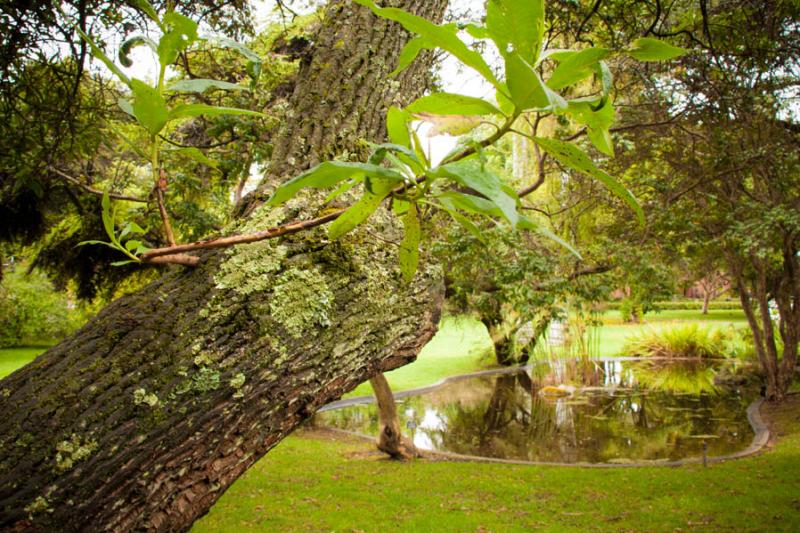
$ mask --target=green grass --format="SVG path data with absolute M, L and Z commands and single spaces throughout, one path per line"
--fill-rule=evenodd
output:
M 711 310 L 708 315 L 702 315 L 700 311 L 680 310 L 670 310 L 659 313 L 646 315 L 644 324 L 623 324 L 619 317 L 619 313 L 614 311 L 608 311 L 604 313 L 600 317 L 605 325 L 599 330 L 600 356 L 609 357 L 623 355 L 625 345 L 633 339 L 649 332 L 657 332 L 689 323 L 714 329 L 746 326 L 746 321 L 743 311 L 719 310 Z
M 17 369 L 32 361 L 34 358 L 48 348 L 38 346 L 36 347 L 20 347 L 0 349 L 0 379 L 10 374 Z
M 474 318 L 463 316 L 445 316 L 441 321 L 439 329 L 433 339 L 422 349 L 415 362 L 385 374 L 394 392 L 422 387 L 433 383 L 445 377 L 472 372 L 482 369 L 493 362 L 492 344 L 485 326 Z M 373 394 L 369 383 L 364 383 L 347 395 L 347 397 L 369 395 Z
M 323 433 L 307 433 L 289 437 L 237 481 L 206 516 L 195 525 L 193 532 L 266 531 L 472 531 L 659 531 L 695 530 L 704 531 L 797 531 L 800 526 L 800 424 L 797 414 L 800 403 L 797 398 L 772 414 L 782 431 L 777 447 L 759 456 L 705 467 L 618 469 L 592 469 L 428 461 L 398 463 L 380 458 L 369 442 L 334 439 Z

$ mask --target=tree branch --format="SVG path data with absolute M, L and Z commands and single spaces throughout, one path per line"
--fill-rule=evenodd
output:
M 94 188 L 69 175 L 48 164 L 47 169 L 53 172 L 68 182 L 91 194 L 99 196 L 103 196 L 105 192 Z M 144 199 L 111 192 L 108 192 L 108 196 L 113 199 L 141 203 L 148 203 L 148 200 Z

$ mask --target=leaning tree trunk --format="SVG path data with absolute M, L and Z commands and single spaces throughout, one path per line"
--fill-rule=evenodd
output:
M 39 531 L 122 530 L 183 530 L 205 513 L 235 479 L 317 409 L 377 373 L 407 364 L 435 331 L 443 292 L 439 270 L 424 265 L 412 284 L 402 283 L 395 251 L 372 236 L 376 231 L 392 237 L 397 228 L 379 214 L 373 227 L 332 243 L 326 240 L 324 229 L 202 255 L 199 267 L 189 270 L 177 267 L 142 291 L 114 302 L 80 331 L 0 383 L 0 529 Z M 387 104 L 403 104 L 424 89 L 427 66 L 421 63 L 392 82 L 385 79 L 408 35 L 396 25 L 374 18 L 368 11 L 345 1 L 330 6 L 311 57 L 301 67 L 285 130 L 277 140 L 270 175 L 272 183 L 325 158 L 345 152 L 358 153 L 358 139 L 380 139 L 384 136 L 383 118 Z M 239 221 L 231 231 L 260 229 L 290 219 L 313 216 L 317 202 L 307 197 L 272 211 L 250 199 L 247 219 Z M 406 0 L 398 3 L 431 19 L 442 15 L 445 0 Z

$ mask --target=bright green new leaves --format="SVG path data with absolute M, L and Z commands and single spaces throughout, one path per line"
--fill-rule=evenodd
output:
M 389 139 L 392 143 L 410 148 L 411 146 L 411 138 L 407 123 L 410 119 L 409 113 L 394 106 L 389 108 L 386 121 L 387 127 L 387 134 Z
M 546 152 L 562 164 L 582 173 L 599 181 L 614 194 L 624 201 L 636 214 L 641 224 L 645 223 L 644 213 L 640 205 L 632 193 L 614 178 L 596 167 L 587 155 L 575 146 L 567 142 L 539 137 L 535 137 L 534 141 Z
M 635 59 L 647 62 L 666 61 L 680 56 L 685 54 L 689 51 L 683 48 L 677 47 L 660 40 L 651 38 L 640 38 L 633 42 L 626 52 Z
M 503 55 L 510 51 L 509 46 L 525 60 L 532 64 L 536 63 L 540 51 L 544 30 L 544 0 L 489 0 L 486 9 L 486 29 L 488 34 L 497 45 Z
M 499 115 L 503 113 L 492 104 L 486 101 L 481 99 L 463 95 L 448 93 L 434 93 L 430 95 L 424 96 L 416 100 L 406 107 L 406 111 L 416 114 L 423 113 L 427 114 L 440 115 L 481 116 L 488 115 Z
M 203 93 L 210 89 L 227 90 L 249 90 L 244 86 L 220 80 L 208 79 L 197 79 L 190 79 L 177 81 L 170 84 L 167 88 L 168 91 L 177 92 L 186 92 Z
M 613 123 L 615 118 L 615 113 L 612 101 L 609 99 L 602 100 L 600 97 L 591 99 L 578 99 L 570 101 L 567 113 L 573 117 L 577 123 L 582 124 L 587 126 L 587 135 L 597 149 L 603 153 L 610 156 L 614 155 L 613 145 L 609 129 Z M 597 104 L 602 104 L 598 110 L 594 106 Z
M 425 49 L 433 48 L 434 45 L 422 37 L 417 36 L 408 41 L 401 51 L 401 52 L 398 58 L 398 67 L 388 75 L 395 76 L 410 66 L 422 50 Z
M 371 0 L 353 0 L 357 3 L 369 8 L 377 15 L 399 23 L 407 30 L 418 35 L 424 39 L 426 45 L 439 48 L 451 54 L 458 59 L 465 65 L 477 71 L 483 77 L 496 87 L 500 84 L 491 69 L 482 56 L 477 52 L 469 48 L 456 34 L 457 28 L 452 25 L 440 26 L 422 18 L 397 8 L 380 8 Z
M 566 108 L 568 103 L 563 98 L 544 83 L 536 70 L 517 53 L 509 53 L 505 55 L 506 77 L 506 82 L 513 101 L 518 111 L 533 109 L 548 110 L 556 110 Z
M 131 80 L 131 88 L 134 96 L 132 104 L 132 108 L 133 114 L 139 123 L 153 135 L 157 135 L 163 128 L 170 118 L 168 109 L 166 105 L 166 101 L 158 90 L 135 78 Z
M 518 199 L 514 191 L 504 184 L 500 178 L 481 166 L 478 162 L 468 160 L 449 164 L 438 168 L 435 172 L 437 176 L 446 177 L 463 186 L 478 192 L 494 204 L 511 225 L 516 227 L 519 217 L 517 210 Z
M 415 203 L 409 203 L 403 219 L 404 231 L 404 238 L 400 244 L 399 253 L 399 263 L 401 272 L 405 281 L 410 282 L 413 278 L 417 270 L 419 259 L 419 245 L 421 238 L 421 227 L 417 207 Z
M 574 84 L 590 76 L 595 72 L 598 62 L 607 57 L 611 54 L 611 50 L 604 48 L 588 48 L 570 54 L 559 63 L 548 80 L 547 85 L 552 89 L 557 91 Z
M 383 201 L 391 192 L 396 184 L 392 181 L 383 179 L 372 179 L 370 188 L 366 189 L 362 197 L 330 225 L 328 233 L 330 239 L 337 239 L 352 230 L 357 226 L 367 220 L 372 213 L 378 208 Z
M 158 44 L 157 51 L 160 63 L 162 67 L 172 64 L 177 58 L 179 53 L 186 49 L 197 40 L 197 23 L 185 16 L 173 11 L 168 11 L 163 18 L 163 24 L 168 30 L 161 38 Z
M 116 208 L 112 205 L 107 191 L 102 195 L 101 206 L 101 215 L 104 228 L 111 242 L 93 240 L 80 242 L 78 246 L 92 244 L 103 245 L 119 251 L 131 259 L 112 263 L 113 267 L 134 262 L 141 262 L 137 255 L 145 252 L 150 249 L 143 245 L 142 242 L 136 239 L 130 239 L 123 245 L 122 241 L 128 236 L 139 235 L 143 234 L 147 231 L 134 222 L 128 222 L 118 236 L 116 232 L 116 226 L 115 222 L 116 214 Z
M 302 174 L 284 183 L 277 188 L 267 203 L 269 205 L 279 205 L 287 201 L 303 188 L 327 188 L 332 187 L 347 179 L 362 180 L 367 176 L 374 179 L 373 183 L 378 180 L 396 185 L 401 184 L 406 180 L 401 174 L 391 169 L 367 163 L 354 163 L 334 161 L 322 163 Z

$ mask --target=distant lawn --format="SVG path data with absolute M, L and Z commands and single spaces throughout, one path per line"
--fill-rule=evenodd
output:
M 383 459 L 370 442 L 338 438 L 324 432 L 302 432 L 287 439 L 243 475 L 193 528 L 194 533 L 244 531 L 448 531 L 657 531 L 800 531 L 800 398 L 796 397 L 779 408 L 768 406 L 765 413 L 779 424 L 780 434 L 777 447 L 758 456 L 709 466 L 596 469 L 573 467 L 526 466 L 421 460 L 408 464 Z
M 37 356 L 48 348 L 46 347 L 36 346 L 38 347 L 24 347 L 6 348 L 0 349 L 0 378 L 7 376 L 17 369 L 32 361 Z
M 441 321 L 438 332 L 430 342 L 422 349 L 415 362 L 385 374 L 387 379 L 395 392 L 429 385 L 445 377 L 473 372 L 491 365 L 495 361 L 491 340 L 484 325 L 476 319 L 466 316 L 444 316 Z M 346 397 L 372 395 L 370 383 L 364 383 L 346 395 Z
M 602 314 L 601 318 L 605 325 L 600 328 L 600 355 L 604 357 L 610 357 L 622 355 L 622 349 L 626 343 L 628 338 L 648 330 L 659 330 L 690 322 L 702 326 L 714 328 L 739 328 L 747 326 L 746 319 L 742 310 L 712 310 L 705 316 L 698 310 L 666 310 L 659 313 L 650 313 L 645 316 L 645 322 L 641 324 L 624 324 L 621 320 L 617 311 L 608 311 Z

